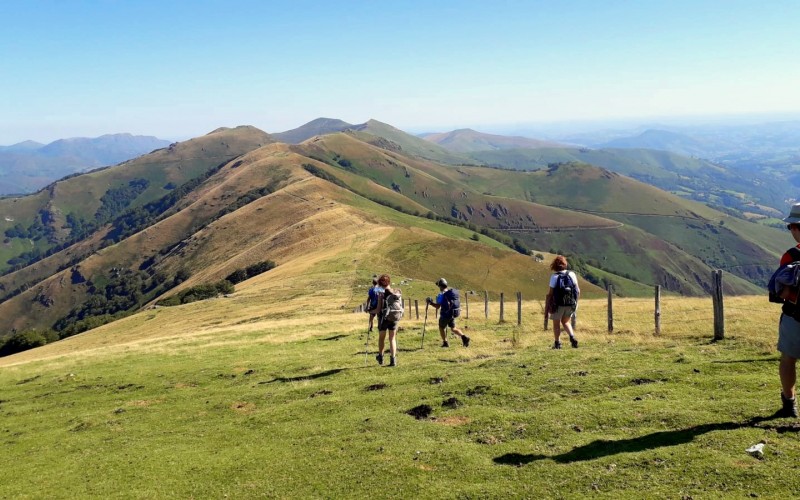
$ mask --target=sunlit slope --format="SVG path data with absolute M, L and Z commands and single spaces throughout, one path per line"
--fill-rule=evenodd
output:
M 375 146 L 366 144 L 357 138 L 346 134 L 334 134 L 303 143 L 302 150 L 309 156 L 327 162 L 329 166 L 326 170 L 347 184 L 355 186 L 367 179 L 396 193 L 395 198 L 400 195 L 436 213 L 471 222 L 480 226 L 495 228 L 517 228 L 586 227 L 590 228 L 617 227 L 620 223 L 594 215 L 566 210 L 528 201 L 521 197 L 510 196 L 503 198 L 492 195 L 491 191 L 475 189 L 465 182 L 473 170 L 492 172 L 498 176 L 500 183 L 505 172 L 491 169 L 459 167 L 453 168 L 422 159 L 403 156 L 398 153 Z M 377 197 L 385 200 L 385 194 Z
M 38 193 L 18 198 L 0 199 L 0 233 L 18 224 L 28 227 L 38 220 L 51 227 L 54 235 L 50 238 L 44 238 L 36 242 L 15 238 L 0 246 L 0 273 L 8 268 L 7 260 L 35 247 L 46 250 L 74 236 L 65 224 L 68 214 L 91 223 L 102 205 L 102 198 L 111 188 L 125 188 L 132 180 L 147 183 L 147 187 L 130 200 L 126 208 L 140 206 L 164 196 L 176 187 L 235 157 L 272 142 L 269 135 L 253 127 L 244 126 L 233 129 L 219 129 L 207 135 L 175 144 L 113 167 L 71 177 L 55 182 Z
M 399 224 L 347 204 L 350 194 L 331 184 L 312 177 L 288 186 L 214 222 L 190 238 L 177 254 L 165 258 L 160 264 L 161 270 L 168 271 L 174 266 L 189 266 L 197 270 L 189 280 L 176 289 L 221 278 L 232 270 L 268 257 L 279 263 L 277 268 L 237 285 L 237 292 L 230 298 L 205 301 L 172 308 L 148 310 L 62 342 L 50 345 L 40 352 L 60 353 L 155 338 L 202 334 L 206 331 L 231 328 L 237 331 L 253 331 L 266 321 L 288 316 L 298 316 L 298 309 L 312 303 L 317 314 L 351 309 L 363 301 L 370 275 L 387 271 L 397 280 L 412 278 L 407 286 L 400 286 L 406 297 L 420 300 L 435 293 L 434 280 L 444 275 L 461 290 L 490 290 L 492 298 L 504 290 L 510 299 L 517 290 L 530 299 L 545 297 L 550 272 L 545 265 L 510 250 L 469 240 L 470 231 L 426 220 L 431 228 L 417 227 L 414 222 L 423 219 L 401 214 Z M 581 285 L 586 297 L 599 297 L 603 292 L 581 279 Z M 10 310 L 7 303 L 0 305 L 0 314 L 8 314 Z M 86 271 L 97 262 L 86 263 Z
M 471 231 L 399 213 L 371 202 L 347 190 L 311 175 L 303 166 L 317 161 L 296 154 L 283 144 L 274 144 L 262 148 L 227 165 L 178 204 L 173 213 L 156 224 L 112 246 L 105 248 L 72 266 L 40 282 L 23 293 L 0 304 L 0 316 L 12 318 L 12 328 L 47 327 L 89 298 L 93 284 L 103 283 L 112 268 L 145 270 L 167 276 L 173 276 L 182 270 L 192 276 L 169 294 L 185 287 L 222 279 L 234 270 L 268 259 L 282 264 L 284 260 L 330 244 L 326 237 L 336 238 L 348 232 L 353 225 L 349 219 L 356 209 L 360 218 L 380 226 L 397 225 L 434 232 L 480 249 L 497 251 L 497 242 L 487 241 L 488 246 L 470 241 Z M 226 214 L 239 198 L 259 186 L 269 186 L 270 193 Z M 531 258 L 519 255 L 518 265 L 540 267 Z M 517 280 L 519 290 L 532 290 L 526 280 Z M 521 276 L 521 268 L 514 268 L 513 275 Z M 506 249 L 501 255 L 517 255 Z M 470 282 L 477 286 L 482 283 L 477 278 Z M 433 280 L 437 274 L 421 276 Z
M 477 190 L 494 189 L 497 194 L 583 211 L 634 226 L 646 232 L 710 266 L 727 270 L 741 277 L 760 283 L 769 277 L 781 253 L 793 243 L 784 232 L 735 218 L 699 203 L 688 200 L 615 173 L 585 164 L 563 164 L 543 170 L 531 172 L 502 172 L 481 168 L 461 168 L 470 175 L 464 177 L 464 182 Z M 544 245 L 583 253 L 593 248 L 590 244 L 577 245 L 559 235 L 543 236 Z M 591 238 L 583 235 L 575 235 L 575 240 Z

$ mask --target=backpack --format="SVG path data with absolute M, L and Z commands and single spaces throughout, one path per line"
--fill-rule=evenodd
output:
M 460 316 L 460 302 L 459 291 L 456 289 L 449 289 L 442 295 L 442 317 L 457 318 Z
M 577 303 L 578 294 L 576 286 L 568 272 L 562 272 L 560 273 L 556 273 L 556 283 L 554 289 L 554 302 L 555 306 L 575 306 Z
M 800 287 L 800 249 L 793 247 L 787 250 L 793 261 L 778 268 L 771 277 L 768 284 L 769 302 L 783 303 L 782 312 L 796 320 L 800 320 L 800 307 L 797 303 L 798 288 Z M 787 300 L 780 298 L 780 294 L 784 287 L 794 288 L 794 293 L 790 293 L 790 298 Z
M 368 294 L 368 310 L 371 311 L 375 310 L 378 307 L 379 295 L 383 290 L 382 287 L 374 286 L 369 289 Z
M 396 322 L 400 320 L 403 316 L 404 312 L 403 300 L 400 295 L 387 292 L 385 292 L 384 301 L 383 316 L 384 320 Z

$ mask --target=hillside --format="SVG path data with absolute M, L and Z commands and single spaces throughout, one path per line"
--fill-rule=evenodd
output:
M 512 252 L 565 253 L 582 276 L 601 287 L 611 282 L 622 295 L 649 295 L 653 284 L 662 284 L 668 291 L 692 295 L 707 293 L 711 266 L 727 269 L 726 293 L 760 293 L 759 284 L 784 248 L 785 233 L 747 223 L 603 169 L 584 164 L 564 164 L 540 171 L 518 172 L 481 167 L 451 166 L 405 154 L 382 138 L 358 131 L 318 136 L 299 145 L 278 143 L 256 146 L 271 139 L 257 128 L 218 129 L 216 132 L 116 167 L 68 179 L 30 197 L 0 200 L 0 207 L 38 216 L 28 227 L 16 220 L 7 221 L 6 252 L 23 251 L 26 243 L 51 244 L 50 255 L 0 277 L 0 317 L 11 318 L 6 330 L 55 327 L 62 332 L 80 331 L 194 287 L 220 281 L 235 271 L 269 259 L 280 268 L 320 246 L 333 247 L 336 237 L 363 223 L 388 234 L 365 276 L 382 267 L 429 282 L 444 273 L 474 290 L 497 288 L 506 281 L 529 296 L 542 297 L 546 290 L 546 263 Z M 189 180 L 165 190 L 166 183 L 179 173 Z M 112 181 L 125 188 L 108 201 Z M 214 164 L 223 156 L 249 148 L 254 149 Z M 82 238 L 71 238 L 75 231 L 82 231 Z
M 684 156 L 672 152 L 649 149 L 630 149 L 542 148 L 537 150 L 525 149 L 471 152 L 470 156 L 479 162 L 496 167 L 521 170 L 532 170 L 541 169 L 555 163 L 582 162 L 605 168 L 690 199 L 734 211 L 742 218 L 751 214 L 775 216 L 775 207 L 785 205 L 785 184 L 770 182 L 762 176 L 747 175 L 723 165 L 706 160 Z
M 667 151 L 687 156 L 702 155 L 708 150 L 702 142 L 692 137 L 672 131 L 649 129 L 636 136 L 620 138 L 614 139 L 598 146 L 602 148 L 618 148 L 651 149 Z
M 73 173 L 118 163 L 169 145 L 167 141 L 148 136 L 134 136 L 130 134 L 112 134 L 94 138 L 75 138 L 58 140 L 46 145 L 28 141 L 5 147 L 0 147 L 0 195 L 35 191 L 56 180 Z
M 192 187 L 188 183 L 205 175 L 223 163 L 272 141 L 269 135 L 252 127 L 239 127 L 235 129 L 221 129 L 205 136 L 178 143 L 116 166 L 61 180 L 30 196 L 0 199 L 0 232 L 6 233 L 0 251 L 0 272 L 4 273 L 24 267 L 53 252 L 89 237 L 97 230 L 121 215 L 125 211 L 180 194 Z
M 531 149 L 561 147 L 565 147 L 555 142 L 517 136 L 506 136 L 483 133 L 470 129 L 460 129 L 449 132 L 425 134 L 422 138 L 439 145 L 451 151 L 459 153 L 468 153 L 478 151 L 484 151 L 514 149 Z
M 286 144 L 272 144 L 228 163 L 178 201 L 160 219 L 114 244 L 97 251 L 98 245 L 120 228 L 116 222 L 90 239 L 56 254 L 41 263 L 1 278 L 6 290 L 18 285 L 24 276 L 35 284 L 0 304 L 0 316 L 14 318 L 7 327 L 20 330 L 33 327 L 44 328 L 66 318 L 71 323 L 82 321 L 94 314 L 87 304 L 102 303 L 101 310 L 111 315 L 128 309 L 114 309 L 115 298 L 106 290 L 101 301 L 97 293 L 121 276 L 129 282 L 142 283 L 140 292 L 134 294 L 139 305 L 160 296 L 169 296 L 189 287 L 220 280 L 236 270 L 266 259 L 276 261 L 280 268 L 293 259 L 310 260 L 306 253 L 328 247 L 361 220 L 370 220 L 374 231 L 387 224 L 407 228 L 404 235 L 388 239 L 384 244 L 387 249 L 397 246 L 392 255 L 413 254 L 423 248 L 436 248 L 423 259 L 399 259 L 399 263 L 377 261 L 375 265 L 415 275 L 415 279 L 434 280 L 441 268 L 436 264 L 452 245 L 469 254 L 483 272 L 478 276 L 448 267 L 450 275 L 477 289 L 499 280 L 510 283 L 527 293 L 533 293 L 530 280 L 532 266 L 542 276 L 547 274 L 547 268 L 490 240 L 474 243 L 470 230 L 396 212 L 313 175 L 304 166 L 312 164 L 323 170 L 327 165 L 297 154 Z M 439 244 L 429 243 L 431 230 L 462 242 L 443 241 Z M 39 266 L 60 270 L 48 278 L 34 273 Z M 537 297 L 545 294 L 543 276 L 535 288 Z M 346 140 L 356 142 L 371 151 L 384 152 L 343 135 Z M 181 274 L 188 276 L 179 283 L 172 278 Z M 507 272 L 500 270 L 508 259 L 511 266 Z M 428 262 L 428 269 L 420 270 L 420 264 Z M 381 252 L 373 258 L 385 258 Z
M 450 165 L 456 165 L 466 163 L 475 163 L 466 156 L 452 152 L 438 145 L 402 131 L 385 123 L 374 120 L 370 120 L 365 123 L 350 128 L 358 137 L 367 142 L 373 143 L 386 149 L 394 150 L 408 156 L 417 157 Z M 384 140 L 379 141 L 375 138 Z
M 491 301 L 489 320 L 473 308 L 462 322 L 473 339 L 469 348 L 439 348 L 432 317 L 408 317 L 401 321 L 399 367 L 379 367 L 375 362 L 376 337 L 371 334 L 365 363 L 366 315 L 348 312 L 365 294 L 352 283 L 364 283 L 372 270 L 359 264 L 381 246 L 387 232 L 351 219 L 353 230 L 333 235 L 330 248 L 320 247 L 240 285 L 232 297 L 146 311 L 58 343 L 0 359 L 0 413 L 3 417 L 4 453 L 0 455 L 0 496 L 116 497 L 124 483 L 126 496 L 207 498 L 228 496 L 418 498 L 467 497 L 641 497 L 643 490 L 654 496 L 718 496 L 791 498 L 796 490 L 782 478 L 800 459 L 796 420 L 769 417 L 778 406 L 773 333 L 751 312 L 764 304 L 761 297 L 726 299 L 729 340 L 710 343 L 711 300 L 664 297 L 661 337 L 652 336 L 652 300 L 616 300 L 616 332 L 606 333 L 605 299 L 582 301 L 578 323 L 580 349 L 550 350 L 551 334 L 542 330 L 540 306 L 534 299 L 523 302 L 523 326 L 498 322 L 499 304 Z M 432 284 L 414 282 L 403 294 L 417 299 L 431 293 Z M 744 449 L 765 440 L 763 460 L 748 455 Z M 380 477 L 380 486 L 365 478 Z

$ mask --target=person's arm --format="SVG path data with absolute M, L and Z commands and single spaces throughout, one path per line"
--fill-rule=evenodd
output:
M 426 298 L 427 302 L 436 309 L 438 310 L 441 306 L 442 305 L 438 303 L 438 301 L 440 298 L 438 295 L 437 298 L 435 300 L 430 298 L 431 297 Z

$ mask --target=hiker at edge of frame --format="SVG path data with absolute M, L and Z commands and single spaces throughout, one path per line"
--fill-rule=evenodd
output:
M 449 347 L 447 336 L 447 327 L 451 329 L 452 333 L 460 337 L 464 347 L 468 347 L 471 339 L 461 331 L 456 325 L 456 320 L 460 315 L 460 301 L 458 289 L 449 288 L 445 278 L 441 278 L 434 283 L 439 287 L 440 291 L 435 300 L 427 297 L 426 302 L 435 308 L 440 309 L 439 318 L 439 330 L 442 341 L 442 348 Z
M 578 343 L 570 321 L 577 308 L 580 291 L 576 274 L 572 271 L 568 271 L 568 262 L 564 256 L 558 255 L 551 263 L 550 268 L 554 272 L 550 279 L 548 293 L 546 299 L 546 309 L 550 314 L 550 318 L 553 322 L 553 328 L 554 340 L 553 349 L 560 349 L 562 345 L 560 340 L 561 328 L 565 329 L 569 336 L 572 347 L 577 349 Z
M 781 384 L 781 408 L 776 412 L 775 417 L 783 417 L 798 418 L 798 408 L 796 398 L 796 368 L 797 360 L 800 356 L 800 305 L 798 301 L 798 290 L 794 285 L 796 278 L 792 275 L 792 284 L 780 287 L 774 287 L 773 283 L 782 271 L 787 271 L 800 264 L 800 203 L 796 203 L 791 208 L 789 215 L 782 220 L 787 223 L 787 228 L 798 245 L 787 250 L 783 255 L 779 263 L 779 268 L 770 281 L 770 301 L 783 303 L 782 312 L 779 321 L 777 350 L 781 353 L 779 365 L 779 376 Z
M 404 314 L 403 301 L 400 290 L 391 287 L 391 277 L 387 274 L 383 274 L 378 278 L 377 283 L 384 291 L 379 295 L 377 312 L 379 336 L 378 349 L 378 353 L 376 359 L 379 365 L 383 365 L 384 359 L 385 339 L 388 331 L 389 340 L 390 358 L 389 366 L 393 367 L 397 365 L 397 342 L 396 338 L 398 323 Z
M 373 331 L 374 319 L 378 311 L 378 304 L 380 296 L 384 293 L 384 289 L 378 285 L 378 276 L 373 274 L 372 281 L 372 287 L 370 287 L 368 291 L 367 310 L 369 317 L 369 332 Z

